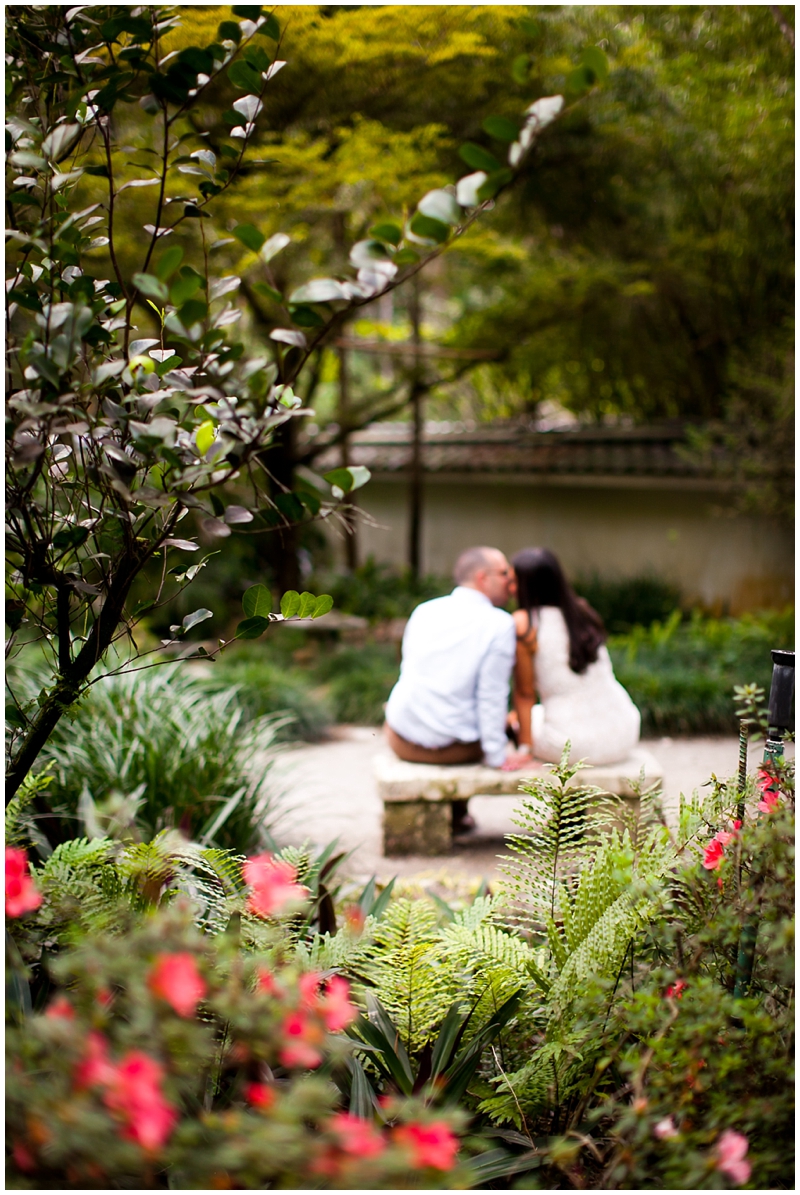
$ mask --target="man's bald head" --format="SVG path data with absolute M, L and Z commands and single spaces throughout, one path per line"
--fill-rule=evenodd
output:
M 490 568 L 498 554 L 498 550 L 483 546 L 469 548 L 462 552 L 456 561 L 453 572 L 453 577 L 456 584 L 460 585 L 473 580 L 478 571 Z
M 514 576 L 503 553 L 498 549 L 482 546 L 468 549 L 460 555 L 456 562 L 454 570 L 454 580 L 458 586 L 475 589 L 487 596 L 495 607 L 505 605 L 514 589 Z

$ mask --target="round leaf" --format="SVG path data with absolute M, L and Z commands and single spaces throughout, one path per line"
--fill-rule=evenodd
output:
M 492 154 L 481 146 L 471 142 L 468 142 L 461 146 L 458 152 L 463 161 L 474 169 L 490 173 L 499 169 L 501 165 Z
M 445 242 L 450 234 L 449 225 L 441 221 L 418 212 L 414 216 L 410 222 L 409 227 L 410 231 L 418 237 L 440 243 Z
M 334 600 L 331 595 L 321 595 L 316 599 L 316 603 L 311 614 L 312 619 L 320 617 L 328 613 L 333 608 Z
M 265 244 L 265 237 L 253 226 L 248 224 L 244 224 L 236 227 L 233 231 L 233 235 L 254 252 L 259 252 Z
M 251 640 L 259 638 L 269 626 L 269 618 L 259 616 L 247 618 L 238 624 L 234 637 L 238 639 Z
M 437 189 L 427 193 L 418 203 L 418 211 L 426 216 L 448 225 L 457 225 L 461 219 L 461 209 L 454 196 L 444 189 Z
M 189 631 L 195 626 L 213 616 L 213 612 L 205 608 L 201 608 L 184 617 L 182 624 L 184 630 Z
M 399 244 L 402 238 L 402 231 L 400 227 L 392 223 L 379 223 L 369 230 L 370 237 L 383 242 L 387 242 L 395 246 Z
M 297 614 L 300 607 L 300 595 L 297 591 L 292 590 L 285 592 L 281 599 L 280 608 L 281 612 L 285 618 L 290 618 Z
M 501 116 L 489 116 L 483 122 L 482 128 L 490 135 L 502 141 L 510 143 L 516 140 L 519 131 L 518 127 L 513 121 Z
M 270 591 L 262 584 L 256 584 L 248 588 L 243 595 L 242 604 L 245 615 L 249 618 L 257 617 L 268 618 L 272 606 Z

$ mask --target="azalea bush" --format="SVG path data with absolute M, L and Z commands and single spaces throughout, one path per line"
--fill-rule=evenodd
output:
M 189 899 L 144 918 L 120 909 L 114 933 L 90 932 L 47 964 L 51 986 L 43 1007 L 19 1016 L 8 1031 L 8 1183 L 15 1188 L 104 1188 L 121 1183 L 147 1188 L 300 1186 L 342 1188 L 472 1186 L 468 1155 L 481 1145 L 459 1140 L 467 1119 L 456 1110 L 429 1111 L 421 1101 L 396 1097 L 364 1107 L 354 1080 L 352 1043 L 342 1032 L 358 1017 L 346 980 L 335 974 L 304 970 L 281 958 L 281 921 L 300 910 L 308 893 L 289 864 L 262 855 L 244 866 L 245 896 L 237 903 L 228 931 L 212 938 L 196 929 Z M 7 851 L 7 917 L 23 918 L 41 903 L 21 850 L 10 847 Z M 243 949 L 240 918 L 260 926 L 260 948 Z

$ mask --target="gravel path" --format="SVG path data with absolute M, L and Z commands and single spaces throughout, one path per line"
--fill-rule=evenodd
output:
M 299 844 L 307 839 L 320 846 L 338 837 L 340 846 L 352 853 L 345 870 L 354 881 L 365 881 L 373 874 L 385 883 L 392 875 L 441 887 L 472 887 L 482 878 L 489 880 L 497 876 L 497 855 L 503 851 L 503 836 L 515 829 L 511 819 L 517 797 L 475 797 L 469 807 L 478 825 L 477 832 L 458 843 L 448 855 L 434 858 L 385 858 L 381 849 L 381 807 L 371 765 L 376 752 L 385 749 L 380 728 L 348 726 L 336 728 L 336 740 L 314 745 L 293 745 L 282 750 L 273 764 L 274 787 L 281 793 L 282 814 L 275 835 L 281 843 Z M 713 773 L 722 778 L 735 774 L 738 762 L 738 743 L 735 737 L 702 737 L 687 739 L 656 738 L 645 743 L 663 767 L 665 804 L 668 816 L 676 814 L 680 792 L 688 793 L 705 784 Z M 750 747 L 750 768 L 762 757 L 759 746 Z

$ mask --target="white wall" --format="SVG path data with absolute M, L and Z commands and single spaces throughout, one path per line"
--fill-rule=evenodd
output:
M 651 571 L 679 586 L 688 599 L 718 612 L 782 606 L 793 599 L 794 558 L 792 533 L 767 519 L 726 514 L 725 496 L 691 482 L 669 482 L 677 488 L 664 488 L 663 482 L 631 479 L 625 489 L 593 479 L 585 484 L 561 475 L 549 484 L 518 479 L 434 475 L 426 479 L 423 521 L 423 572 L 448 573 L 460 550 L 481 543 L 497 546 L 509 555 L 526 546 L 545 546 L 557 553 L 569 575 L 597 573 L 609 577 L 631 576 Z M 372 555 L 378 560 L 402 566 L 407 558 L 407 480 L 375 478 L 358 494 L 362 508 L 378 526 L 359 526 L 359 559 Z M 334 539 L 337 562 L 343 562 L 341 540 Z

